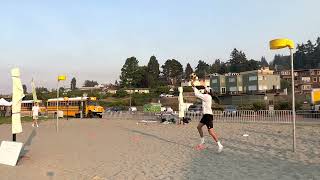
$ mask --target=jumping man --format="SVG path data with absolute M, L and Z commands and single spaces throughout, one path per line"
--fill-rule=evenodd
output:
M 198 89 L 194 86 L 194 82 L 192 80 L 192 86 L 196 97 L 202 100 L 202 102 L 203 116 L 197 127 L 199 134 L 201 138 L 201 142 L 199 145 L 199 147 L 203 147 L 203 146 L 205 142 L 202 129 L 203 126 L 206 125 L 209 133 L 217 144 L 218 144 L 218 152 L 221 152 L 223 148 L 223 147 L 218 138 L 216 134 L 213 129 L 213 115 L 211 107 L 212 103 L 212 98 L 210 94 L 210 90 L 209 88 L 205 88 L 205 92 L 204 94 L 200 93 Z

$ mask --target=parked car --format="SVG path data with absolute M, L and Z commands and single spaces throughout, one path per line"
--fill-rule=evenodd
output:
M 129 107 L 129 111 L 132 112 L 136 112 L 137 110 L 137 108 L 133 106 L 131 107 Z
M 237 113 L 237 108 L 234 106 L 226 106 L 224 110 L 224 115 L 227 116 L 235 116 Z
M 192 105 L 188 108 L 188 112 L 201 113 L 202 111 L 202 105 Z
M 113 112 L 118 112 L 123 110 L 123 108 L 119 107 L 112 107 L 110 108 L 106 111 Z
M 160 96 L 160 98 L 167 97 L 174 97 L 174 95 L 170 94 L 160 94 L 159 98 Z
M 166 111 L 166 107 L 161 106 L 163 107 L 161 107 L 161 112 L 162 112 Z

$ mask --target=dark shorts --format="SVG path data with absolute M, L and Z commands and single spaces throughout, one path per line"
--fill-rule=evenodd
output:
M 208 130 L 209 129 L 213 128 L 213 115 L 209 114 L 204 114 L 200 122 L 201 123 L 207 126 Z

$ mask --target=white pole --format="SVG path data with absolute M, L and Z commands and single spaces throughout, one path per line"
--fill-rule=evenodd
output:
M 58 105 L 59 91 L 59 81 L 58 79 L 57 88 L 57 95 L 56 108 L 57 112 L 56 110 L 56 132 L 58 132 L 58 117 L 59 119 L 58 114 L 58 109 L 59 105 Z
M 294 70 L 293 57 L 293 53 L 291 47 L 290 50 L 291 64 L 291 68 L 292 84 L 292 110 L 293 126 L 293 152 L 295 152 L 296 148 L 296 120 L 295 103 L 295 93 L 294 76 Z

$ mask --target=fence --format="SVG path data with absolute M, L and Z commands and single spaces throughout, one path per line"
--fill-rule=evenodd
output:
M 274 111 L 264 110 L 257 111 L 249 110 L 241 110 L 239 111 L 213 111 L 214 121 L 219 122 L 261 122 L 284 123 L 291 123 L 292 121 L 292 111 L 290 110 L 272 110 Z M 315 121 L 320 122 L 320 112 L 308 111 L 296 111 L 296 120 L 297 122 L 306 121 Z M 203 114 L 199 113 L 192 113 L 188 112 L 187 111 L 186 116 L 193 120 L 200 120 Z
M 292 123 L 292 111 L 288 110 L 276 110 L 272 111 L 264 110 L 257 111 L 249 110 L 241 110 L 239 111 L 213 111 L 214 121 L 217 122 L 256 122 L 279 123 Z M 178 118 L 176 113 L 170 114 L 154 113 L 136 112 L 132 112 L 123 111 L 119 112 L 106 112 L 104 115 L 105 118 L 124 120 L 135 120 L 156 121 L 160 121 L 165 118 L 166 119 L 173 119 L 177 120 Z M 307 121 L 315 121 L 320 122 L 320 112 L 308 111 L 296 111 L 296 122 Z M 194 121 L 199 121 L 202 117 L 202 113 L 190 112 L 186 112 L 184 117 L 187 117 Z

